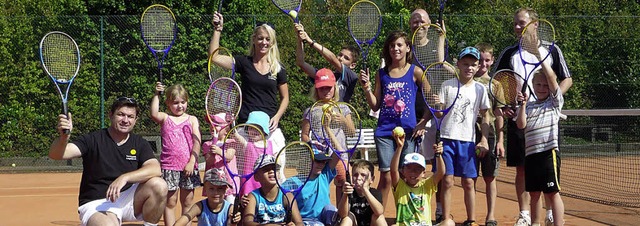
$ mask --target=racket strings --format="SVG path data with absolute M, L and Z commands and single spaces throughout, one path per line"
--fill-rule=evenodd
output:
M 423 77 L 423 88 L 422 90 L 425 100 L 429 106 L 431 108 L 439 111 L 444 110 L 449 108 L 453 102 L 449 103 L 445 100 L 451 99 L 449 97 L 440 95 L 448 95 L 449 93 L 442 90 L 444 84 L 459 88 L 459 84 L 458 77 L 456 73 L 454 68 L 450 65 L 445 63 L 436 63 L 431 65 L 427 68 Z M 445 106 L 445 103 L 450 104 Z
M 416 60 L 425 67 L 431 64 L 439 61 L 438 59 L 440 54 L 444 54 L 438 52 L 438 43 L 439 39 L 442 34 L 442 31 L 435 27 L 430 25 L 424 25 L 414 33 L 413 41 L 414 55 Z
M 75 75 L 79 65 L 79 54 L 78 49 L 74 41 L 67 36 L 62 34 L 54 33 L 49 35 L 43 40 L 42 47 L 42 55 L 43 65 L 50 75 L 60 82 L 67 82 Z
M 518 81 L 513 73 L 504 71 L 503 72 L 499 72 L 494 75 L 493 80 L 497 82 L 497 86 L 491 85 L 490 88 L 492 89 L 491 92 L 496 100 L 496 101 L 505 105 L 515 105 L 517 102 L 517 92 L 521 89 L 521 85 Z
M 381 15 L 379 10 L 376 5 L 370 2 L 360 2 L 353 6 L 352 7 L 348 16 L 348 21 L 350 30 L 355 39 L 361 41 L 365 41 L 373 39 L 377 34 L 379 30 Z
M 141 20 L 141 25 L 143 37 L 145 41 L 152 48 L 156 50 L 163 50 L 168 48 L 172 43 L 175 36 L 175 28 L 176 24 L 175 19 L 172 14 L 169 10 L 163 7 L 159 6 L 153 6 L 146 10 Z
M 301 2 L 300 0 L 273 0 L 274 3 L 279 7 L 284 10 L 294 10 L 298 8 L 300 6 Z
M 312 141 L 312 147 L 319 150 L 324 151 L 327 149 L 326 143 L 328 139 L 325 137 L 322 121 L 324 104 L 320 103 L 315 105 L 309 109 L 309 114 L 310 130 L 310 134 Z
M 313 161 L 312 151 L 310 147 L 304 143 L 295 143 L 290 145 L 289 145 L 283 150 L 286 155 L 286 160 L 284 164 L 284 183 L 280 185 L 282 185 L 286 190 L 293 191 L 298 189 L 303 186 L 309 177 L 313 166 Z

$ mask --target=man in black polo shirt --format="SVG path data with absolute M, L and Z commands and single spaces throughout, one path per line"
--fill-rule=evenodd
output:
M 63 114 L 59 114 L 57 129 L 60 136 L 52 142 L 49 152 L 49 157 L 57 160 L 79 158 L 83 158 L 83 172 L 80 186 L 78 211 L 82 225 L 119 225 L 124 221 L 144 221 L 144 225 L 156 225 L 162 215 L 166 202 L 167 186 L 165 181 L 160 178 L 161 174 L 160 165 L 154 155 L 149 143 L 143 137 L 131 133 L 140 113 L 139 107 L 134 99 L 125 97 L 120 97 L 112 104 L 109 114 L 111 126 L 105 129 L 101 129 L 78 137 L 69 143 L 70 134 L 64 134 L 63 129 L 73 130 L 71 113 L 68 118 Z

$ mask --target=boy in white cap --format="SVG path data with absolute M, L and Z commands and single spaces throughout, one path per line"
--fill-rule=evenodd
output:
M 231 190 L 231 183 L 227 182 L 227 177 L 224 170 L 214 168 L 206 171 L 204 179 L 204 189 L 207 195 L 207 198 L 200 201 L 190 207 L 190 209 L 177 220 L 174 226 L 181 226 L 186 225 L 191 222 L 193 218 L 198 217 L 198 225 L 237 225 L 242 217 L 239 212 L 233 215 L 233 205 L 224 199 L 224 196 L 227 190 Z
M 280 166 L 275 162 L 275 158 L 271 155 L 266 154 L 258 157 L 253 168 L 256 172 L 253 176 L 256 181 L 260 183 L 261 187 L 251 192 L 248 197 L 248 203 L 243 211 L 243 225 L 247 226 L 273 224 L 293 226 L 294 225 L 303 226 L 296 202 L 291 206 L 292 222 L 285 222 L 286 214 L 285 206 L 290 204 L 284 201 L 292 197 L 285 199 L 284 195 L 278 187 L 276 182 L 275 173 Z
M 443 151 L 442 143 L 433 145 L 436 164 L 436 170 L 431 177 L 425 178 L 424 174 L 426 167 L 426 160 L 420 153 L 412 153 L 405 155 L 401 169 L 399 168 L 400 158 L 405 141 L 405 134 L 393 133 L 393 137 L 396 143 L 396 148 L 391 163 L 391 180 L 396 207 L 396 223 L 398 226 L 413 225 L 431 225 L 431 212 L 430 208 L 431 198 L 437 190 L 437 183 L 444 177 L 445 165 L 441 155 Z

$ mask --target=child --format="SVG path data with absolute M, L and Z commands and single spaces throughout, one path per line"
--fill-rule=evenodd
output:
M 367 102 L 372 111 L 379 111 L 379 116 L 375 133 L 375 139 L 379 169 L 381 173 L 378 188 L 381 192 L 385 201 L 389 191 L 391 179 L 389 172 L 391 159 L 395 149 L 391 131 L 398 126 L 402 127 L 408 134 L 412 134 L 404 145 L 403 153 L 413 152 L 415 147 L 413 137 L 422 136 L 426 119 L 416 123 L 415 106 L 416 95 L 420 86 L 423 72 L 421 68 L 411 64 L 410 39 L 405 32 L 394 31 L 386 38 L 382 52 L 384 58 L 385 66 L 377 71 L 375 77 L 375 86 L 373 90 L 369 80 L 369 70 L 361 70 L 360 77 Z M 422 117 L 427 116 L 426 112 Z
M 340 225 L 345 226 L 357 225 L 358 226 L 368 226 L 370 225 L 383 226 L 387 225 L 384 215 L 384 209 L 382 203 L 382 194 L 377 189 L 369 187 L 374 180 L 374 164 L 366 160 L 360 159 L 353 162 L 351 173 L 353 185 L 344 181 L 342 199 L 339 200 L 338 209 L 338 213 L 341 220 Z M 354 194 L 354 188 L 356 192 Z
M 532 80 L 533 89 L 538 101 L 527 102 L 528 94 L 518 94 L 519 100 L 523 101 L 523 105 L 519 108 L 516 121 L 518 128 L 524 129 L 525 139 L 525 189 L 530 195 L 531 199 L 530 204 L 532 220 L 532 225 L 539 225 L 541 220 L 539 214 L 542 210 L 540 205 L 536 205 L 540 198 L 540 193 L 543 192 L 546 199 L 549 199 L 554 221 L 553 225 L 564 225 L 564 205 L 560 195 L 560 162 L 558 138 L 558 122 L 560 118 L 560 114 L 564 101 L 562 92 L 556 80 L 556 74 L 546 60 L 541 65 L 541 69 L 534 73 Z M 540 54 L 537 49 L 530 52 L 540 59 Z
M 204 189 L 207 194 L 207 198 L 202 200 L 189 208 L 189 210 L 180 217 L 173 226 L 183 226 L 189 224 L 194 217 L 198 217 L 198 226 L 229 225 L 237 225 L 241 218 L 240 212 L 235 214 L 237 215 L 232 216 L 233 211 L 233 205 L 224 199 L 225 194 L 232 185 L 228 182 L 226 174 L 224 170 L 213 168 L 205 172 L 204 183 Z
M 494 215 L 495 204 L 497 197 L 496 177 L 498 176 L 499 162 L 499 157 L 504 157 L 503 134 L 503 118 L 501 108 L 505 106 L 494 100 L 490 99 L 492 111 L 488 111 L 490 118 L 490 127 L 488 137 L 489 152 L 482 156 L 477 156 L 476 168 L 481 169 L 483 179 L 486 185 L 487 213 L 485 220 L 485 226 L 497 226 L 497 222 Z M 480 62 L 479 69 L 475 75 L 474 80 L 484 85 L 487 90 L 489 89 L 491 77 L 489 75 L 489 71 L 494 61 L 493 52 L 493 47 L 487 43 L 478 43 L 476 46 L 480 53 Z M 476 121 L 476 142 L 480 142 L 481 134 L 481 121 Z M 501 90 L 500 83 L 496 82 L 491 84 L 491 90 Z
M 251 192 L 248 197 L 248 203 L 243 212 L 243 225 L 246 226 L 274 224 L 280 225 L 284 224 L 290 226 L 296 225 L 300 226 L 303 225 L 296 202 L 291 206 L 292 222 L 284 222 L 286 215 L 285 206 L 290 204 L 284 200 L 288 200 L 276 185 L 275 172 L 280 166 L 276 164 L 274 156 L 268 154 L 259 156 L 254 165 L 254 169 L 257 170 L 253 177 L 260 183 L 260 188 Z
M 315 83 L 314 88 L 311 89 L 311 96 L 314 101 L 320 101 L 328 103 L 334 101 L 338 101 L 338 91 L 335 76 L 329 69 L 324 68 L 317 71 L 315 78 Z M 330 150 L 323 140 L 317 140 L 317 136 L 323 134 L 322 128 L 318 128 L 319 126 L 312 128 L 311 121 L 316 120 L 314 124 L 321 121 L 323 108 L 317 107 L 312 109 L 310 108 L 306 109 L 301 125 L 302 130 L 301 140 L 307 142 L 319 142 L 318 145 L 312 145 L 312 147 L 326 153 L 331 154 Z M 338 105 L 342 110 L 343 115 L 337 114 L 335 116 L 336 120 L 343 122 L 348 123 L 349 131 L 343 131 L 339 129 L 331 129 L 342 147 L 346 147 L 346 137 L 345 133 L 351 134 L 355 133 L 355 128 L 351 119 L 351 112 L 349 108 L 343 105 Z M 342 188 L 341 187 L 345 179 L 346 173 L 343 164 L 338 164 L 337 173 L 335 180 L 337 199 L 339 200 Z M 313 136 L 311 130 L 315 134 Z M 348 158 L 345 154 L 344 158 Z
M 340 75 L 337 79 L 339 97 L 339 101 L 350 102 L 352 96 L 359 76 L 353 71 L 357 64 L 357 60 L 359 56 L 359 49 L 352 46 L 343 46 L 337 56 L 329 50 L 324 48 L 321 44 L 317 43 L 310 38 L 307 32 L 305 32 L 302 24 L 298 23 L 294 25 L 298 35 L 296 53 L 296 65 L 302 69 L 307 74 L 310 79 L 314 80 L 316 77 L 317 70 L 310 64 L 304 61 L 305 54 L 303 46 L 303 41 L 307 43 L 309 47 L 318 51 L 334 68 L 334 74 Z
M 442 143 L 433 145 L 434 152 L 434 156 L 436 164 L 434 175 L 424 179 L 424 174 L 426 166 L 426 160 L 420 153 L 411 153 L 404 156 L 402 167 L 399 166 L 403 147 L 405 143 L 405 134 L 400 134 L 394 133 L 393 135 L 396 145 L 396 149 L 391 162 L 391 180 L 396 207 L 396 223 L 398 226 L 421 225 L 431 225 L 431 198 L 435 193 L 437 189 L 437 183 L 443 178 L 446 167 L 441 155 L 443 151 Z
M 254 111 L 249 114 L 246 124 L 252 124 L 258 127 L 264 135 L 264 137 L 260 137 L 259 131 L 255 131 L 254 127 L 246 127 L 248 131 L 239 131 L 239 133 L 246 133 L 248 141 L 241 136 L 236 136 L 236 142 L 240 143 L 241 149 L 235 151 L 244 151 L 252 154 L 244 154 L 250 159 L 249 163 L 253 159 L 257 159 L 262 152 L 263 147 L 266 154 L 273 155 L 273 145 L 271 140 L 265 140 L 269 135 L 269 117 L 265 112 L 259 111 Z M 252 177 L 247 180 L 239 194 L 246 196 L 252 191 L 260 187 L 260 183 Z M 245 164 L 243 172 L 251 172 L 250 164 Z
M 167 202 L 164 213 L 164 222 L 168 225 L 173 225 L 175 222 L 175 209 L 178 198 L 178 187 L 180 190 L 180 202 L 184 213 L 193 204 L 194 188 L 201 186 L 201 182 L 196 160 L 200 153 L 201 136 L 198 119 L 186 113 L 188 104 L 188 94 L 186 89 L 180 84 L 173 85 L 166 89 L 165 96 L 165 100 L 169 113 L 159 112 L 159 96 L 161 92 L 165 91 L 163 83 L 157 82 L 150 106 L 151 112 L 151 118 L 157 123 L 161 125 L 162 147 L 162 152 L 160 158 L 163 179 L 167 182 L 168 187 Z
M 490 106 L 487 92 L 484 85 L 473 80 L 479 66 L 480 52 L 474 47 L 466 47 L 460 53 L 456 64 L 459 71 L 460 90 L 457 96 L 456 93 L 458 80 L 453 79 L 443 82 L 439 96 L 440 102 L 447 106 L 455 100 L 455 104 L 449 113 L 442 120 L 441 135 L 443 143 L 443 158 L 446 165 L 446 171 L 442 186 L 441 198 L 443 206 L 443 212 L 444 220 L 453 223 L 450 215 L 451 207 L 451 191 L 454 181 L 453 176 L 462 178 L 461 182 L 464 192 L 464 197 L 467 215 L 467 220 L 463 222 L 463 226 L 479 225 L 475 222 L 475 193 L 474 182 L 477 177 L 476 160 L 476 149 L 479 149 L 479 157 L 488 154 L 487 136 L 489 128 L 489 121 L 488 110 Z M 474 128 L 477 115 L 483 115 L 480 142 L 476 145 L 476 141 Z
M 218 114 L 205 118 L 208 120 L 213 120 L 214 123 L 210 123 L 211 126 L 210 131 L 217 131 L 216 133 L 212 133 L 212 139 L 203 143 L 202 147 L 202 151 L 205 158 L 205 170 L 209 170 L 214 168 L 226 171 L 226 167 L 228 166 L 232 172 L 237 172 L 237 168 L 235 154 L 235 149 L 231 148 L 226 148 L 223 153 L 224 140 L 227 134 L 230 129 L 230 125 L 227 125 L 227 120 L 228 114 L 224 113 L 218 113 Z M 238 184 L 237 178 L 232 179 L 227 175 L 227 179 L 231 187 L 225 195 L 225 199 L 233 204 L 235 199 L 235 193 L 233 184 Z M 235 136 L 227 140 L 227 143 L 235 142 Z M 206 196 L 206 189 L 203 190 L 203 195 Z M 215 123 L 216 128 L 212 128 Z M 227 162 L 227 166 L 225 166 L 225 161 Z

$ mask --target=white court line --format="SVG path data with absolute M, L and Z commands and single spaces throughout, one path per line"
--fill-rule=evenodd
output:
M 78 194 L 76 193 L 72 194 L 52 194 L 34 195 L 0 195 L 0 198 L 15 198 L 32 197 L 47 197 L 54 196 L 52 197 L 66 196 L 78 196 Z
M 35 187 L 31 186 L 33 187 L 14 187 L 4 188 L 0 188 L 0 190 L 12 190 L 29 189 L 62 189 L 75 188 L 79 188 L 79 186 L 61 186 L 43 187 Z

